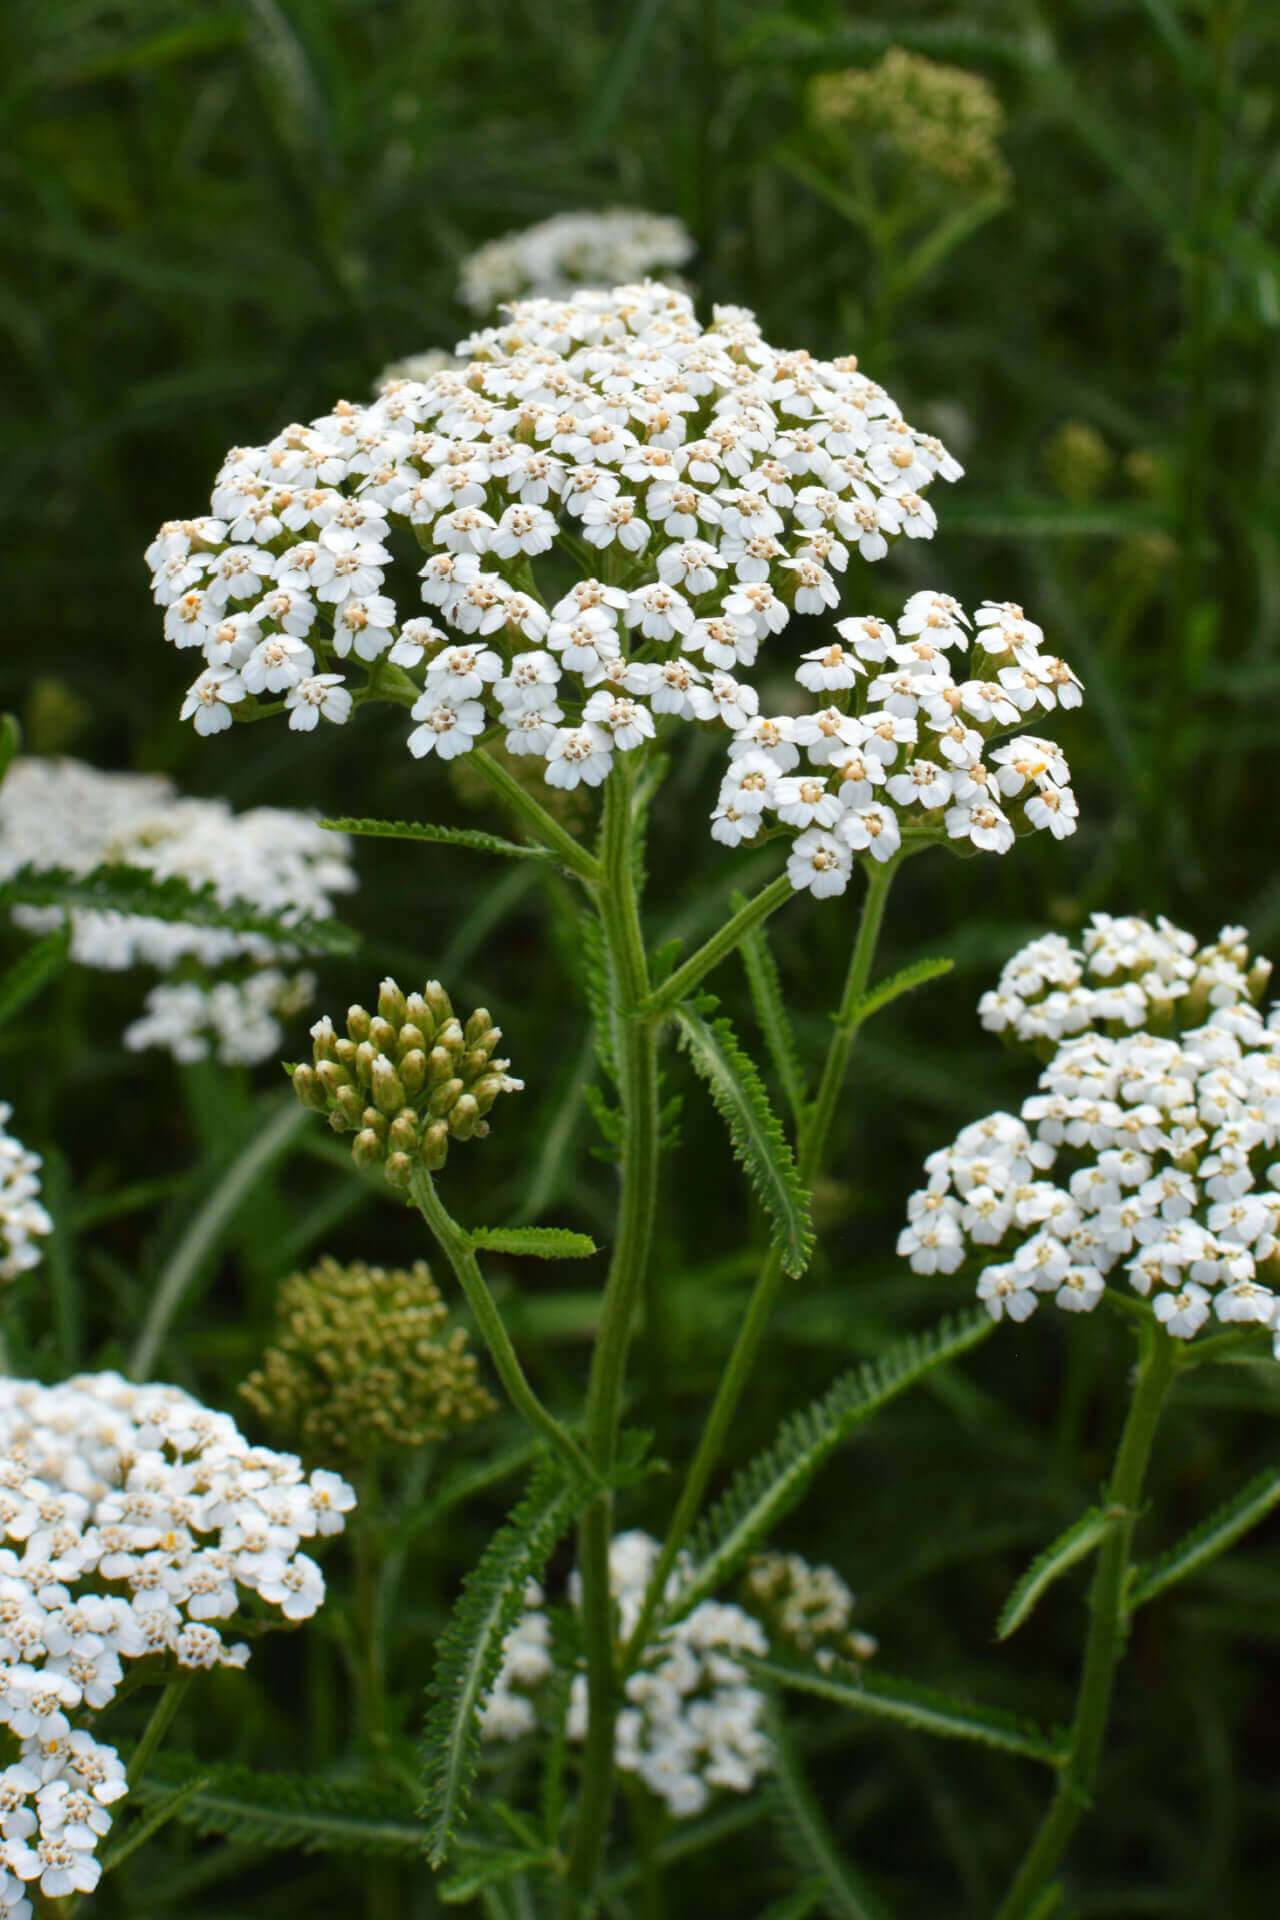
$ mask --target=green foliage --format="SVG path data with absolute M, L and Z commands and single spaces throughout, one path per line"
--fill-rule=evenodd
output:
M 798 1124 L 806 1105 L 805 1078 L 790 1018 L 785 1005 L 781 981 L 765 927 L 757 924 L 743 937 L 740 948 L 755 1011 L 774 1071 L 783 1090 L 794 1122 Z M 735 913 L 746 904 L 743 894 L 735 893 L 730 901 Z
M 254 933 L 305 952 L 334 955 L 352 953 L 360 942 L 356 931 L 336 921 L 317 921 L 304 916 L 292 919 L 264 913 L 244 903 L 221 903 L 211 883 L 195 888 L 174 875 L 160 881 L 135 866 L 107 864 L 81 876 L 63 869 L 23 866 L 0 883 L 0 909 L 21 905 L 77 909 L 142 916 L 241 933 Z
M 358 837 L 408 840 L 453 846 L 496 855 L 546 861 L 556 857 L 545 848 L 511 841 L 483 831 L 438 825 L 431 823 L 340 817 L 323 819 L 318 824 L 330 830 Z
M 1062 1756 L 1053 1742 L 1029 1721 L 995 1708 L 976 1704 L 875 1670 L 864 1672 L 837 1661 L 821 1669 L 791 1661 L 750 1659 L 749 1669 L 760 1682 L 803 1692 L 856 1712 L 891 1720 L 941 1738 L 971 1741 L 1056 1767 Z
M 1256 1476 L 1242 1489 L 1189 1532 L 1176 1545 L 1149 1566 L 1138 1569 L 1129 1597 L 1129 1608 L 1135 1610 L 1179 1582 L 1199 1572 L 1228 1549 L 1280 1505 L 1280 1469 L 1267 1469 Z
M 4 1025 L 32 999 L 59 973 L 67 960 L 71 942 L 71 929 L 65 926 L 52 932 L 34 944 L 0 977 L 0 1026 Z
M 1025 1623 L 1049 1586 L 1078 1563 L 1093 1553 L 1123 1516 L 1108 1510 L 1095 1507 L 1088 1510 L 1058 1536 L 1031 1564 L 1013 1589 L 1001 1610 L 997 1625 L 997 1639 L 1006 1639 Z
M 22 739 L 21 727 L 13 714 L 6 712 L 0 714 L 0 782 L 2 782 L 13 760 L 21 749 Z
M 944 977 L 953 970 L 955 963 L 951 958 L 924 959 L 904 968 L 870 990 L 859 1003 L 855 1011 L 855 1021 L 860 1025 L 901 996 L 933 981 Z
M 774 1753 L 771 1797 L 782 1843 L 798 1873 L 815 1877 L 821 1888 L 821 1911 L 842 1920 L 887 1920 L 886 1909 L 866 1885 L 833 1838 L 795 1752 L 781 1709 L 773 1702 L 766 1722 Z M 799 1913 L 813 1911 L 811 1904 L 800 1904 Z M 802 1895 L 813 1883 L 807 1879 Z
M 694 1535 L 690 1549 L 690 1565 L 664 1618 L 680 1617 L 723 1585 L 802 1497 L 814 1475 L 844 1441 L 877 1411 L 940 1367 L 975 1347 L 990 1334 L 994 1323 L 983 1311 L 946 1321 L 926 1334 L 911 1336 L 879 1358 L 844 1373 L 814 1404 L 786 1418 L 773 1443 L 739 1472 Z
M 168 1817 L 204 1835 L 261 1848 L 390 1857 L 421 1858 L 426 1847 L 426 1830 L 416 1817 L 411 1797 L 406 1792 L 310 1773 L 275 1773 L 245 1766 L 209 1765 L 163 1756 L 131 1790 L 145 1805 L 169 1807 Z
M 554 1546 L 595 1492 L 589 1481 L 567 1481 L 562 1466 L 544 1459 L 537 1467 L 525 1495 L 493 1538 L 464 1582 L 462 1593 L 438 1645 L 424 1731 L 422 1763 L 427 1849 L 433 1865 L 439 1866 L 467 1815 L 469 1792 L 476 1767 L 480 1711 L 500 1667 L 502 1643 L 523 1609 L 526 1582 L 540 1577 Z
M 522 1227 L 473 1229 L 468 1237 L 475 1249 L 550 1260 L 581 1259 L 594 1255 L 599 1249 L 589 1236 L 563 1228 L 526 1226 Z
M 804 1272 L 814 1242 L 809 1217 L 810 1197 L 800 1181 L 792 1154 L 754 1063 L 739 1045 L 731 1023 L 723 1018 L 707 1023 L 685 1003 L 674 1009 L 683 1044 L 728 1129 L 735 1153 L 779 1237 L 784 1271 L 794 1276 Z

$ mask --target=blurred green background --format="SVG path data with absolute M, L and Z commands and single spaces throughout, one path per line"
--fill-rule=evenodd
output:
M 137 0 L 11 0 L 0 25 L 0 324 L 7 377 L 0 434 L 7 597 L 0 702 L 21 714 L 30 749 L 171 773 L 187 791 L 373 815 L 468 818 L 466 795 L 411 759 L 383 713 L 308 737 L 249 727 L 204 743 L 175 718 L 187 676 L 150 603 L 141 551 L 160 520 L 201 512 L 224 450 L 368 393 L 383 364 L 471 329 L 454 296 L 460 260 L 482 241 L 560 210 L 627 204 L 680 215 L 697 238 L 697 296 L 753 306 L 776 344 L 858 355 L 915 423 L 940 432 L 966 465 L 965 481 L 936 495 L 940 531 L 853 579 L 848 611 L 891 612 L 915 586 L 1022 601 L 1087 683 L 1086 707 L 1059 722 L 1082 805 L 1078 836 L 993 860 L 914 862 L 899 887 L 883 964 L 947 953 L 957 972 L 884 1022 L 858 1054 L 820 1264 L 783 1306 L 768 1368 L 740 1421 L 740 1458 L 840 1365 L 954 1303 L 954 1292 L 896 1269 L 891 1241 L 924 1152 L 1029 1085 L 977 1028 L 972 1005 L 1018 942 L 1047 924 L 1071 933 L 1093 910 L 1164 912 L 1202 937 L 1240 920 L 1264 952 L 1280 938 L 1275 804 L 1280 682 L 1280 13 L 1238 0 L 763 5 L 754 0 Z M 1114 1434 L 1126 1357 L 1109 1328 L 1041 1320 L 997 1336 L 965 1373 L 887 1419 L 817 1485 L 792 1540 L 848 1575 L 892 1669 L 1054 1716 L 1069 1710 L 1083 1590 L 1065 1590 L 1008 1651 L 989 1648 L 996 1608 L 1029 1554 L 1093 1496 Z M 1280 1541 L 1275 1532 L 1142 1618 L 1098 1813 L 1077 1855 L 1065 1914 L 1274 1915 Z M 121 1054 L 139 983 L 73 974 L 0 1062 L 63 1209 L 50 1300 L 30 1289 L 31 1365 L 50 1373 L 118 1350 L 202 1185 L 225 1170 L 275 1082 Z M 368 996 L 379 973 L 432 974 L 495 1010 L 529 1090 L 482 1153 L 460 1156 L 451 1202 L 462 1219 L 544 1216 L 605 1231 L 612 1175 L 594 1160 L 573 925 L 553 890 L 459 854 L 361 847 L 362 954 L 325 974 L 321 1006 Z M 799 1719 L 832 1829 L 907 1914 L 985 1914 L 1040 1800 L 1016 1767 L 814 1717 Z M 407 1216 L 302 1157 L 239 1213 L 165 1366 L 223 1405 L 262 1349 L 277 1279 L 314 1252 L 410 1259 L 420 1248 Z M 697 1092 L 670 1063 L 687 1105 L 684 1144 L 667 1169 L 659 1250 L 670 1315 L 660 1399 L 640 1412 L 669 1458 L 686 1450 L 751 1277 L 735 1250 L 759 1231 Z M 979 76 L 1002 108 L 1001 167 L 974 184 L 931 172 L 926 145 L 866 125 L 833 137 L 813 113 L 815 79 L 876 64 L 894 47 Z M 189 1737 L 280 1767 L 339 1757 L 348 1742 L 336 1654 L 319 1633 L 277 1655 L 251 1711 L 244 1682 L 213 1684 Z M 1280 1396 L 1263 1370 L 1185 1388 L 1156 1479 L 1161 1531 L 1188 1523 L 1273 1456 Z M 99 1898 L 103 1913 L 350 1913 L 360 1868 L 181 1849 L 146 1887 Z M 687 813 L 712 804 L 710 756 L 679 766 L 654 824 L 654 934 L 699 938 L 772 861 L 689 842 Z M 797 1879 L 784 1841 L 761 1822 L 673 1875 L 672 1914 L 753 1914 Z M 498 1489 L 426 1544 L 398 1658 L 411 1734 L 434 1628 L 511 1489 Z M 554 1400 L 581 1380 L 593 1298 L 511 1264 L 503 1279 L 532 1370 Z M 815 1055 L 852 933 L 850 900 L 780 916 L 776 948 Z M 727 969 L 714 984 L 751 1034 L 743 984 Z M 430 1890 L 404 1879 L 399 1911 L 434 1912 Z M 106 1195 L 143 1181 L 156 1191 L 114 1214 Z M 635 1518 L 661 1520 L 662 1483 L 637 1495 Z

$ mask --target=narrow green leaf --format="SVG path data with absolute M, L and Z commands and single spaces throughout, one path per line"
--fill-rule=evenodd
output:
M 469 1236 L 474 1249 L 554 1260 L 587 1258 L 600 1251 L 589 1236 L 568 1229 L 552 1227 L 518 1226 L 505 1228 L 484 1228 L 473 1230 Z
M 1031 1564 L 1012 1590 L 999 1615 L 996 1637 L 999 1641 L 1008 1638 L 1026 1621 L 1049 1586 L 1097 1548 L 1122 1517 L 1118 1511 L 1094 1507 L 1089 1509 L 1051 1543 Z
M 433 1865 L 440 1865 L 457 1830 L 465 1823 L 470 1786 L 476 1770 L 480 1711 L 499 1671 L 503 1640 L 523 1611 L 525 1582 L 540 1577 L 557 1542 L 596 1491 L 589 1482 L 567 1480 L 560 1464 L 544 1459 L 536 1468 L 525 1496 L 489 1543 L 469 1576 L 438 1646 L 425 1727 L 423 1752 L 424 1802 L 428 1855 Z
M 846 1859 L 830 1833 L 816 1799 L 792 1746 L 777 1698 L 770 1701 L 766 1725 L 773 1749 L 772 1796 L 783 1846 L 798 1871 L 817 1877 L 823 1891 L 822 1909 L 842 1920 L 885 1920 L 885 1910 Z
M 908 966 L 879 984 L 864 996 L 856 1010 L 855 1019 L 860 1025 L 899 997 L 949 973 L 954 969 L 955 961 L 951 958 L 925 959 Z
M 755 1065 L 739 1045 L 730 1022 L 722 1018 L 708 1024 L 684 1002 L 674 1009 L 683 1042 L 729 1132 L 736 1157 L 745 1168 L 756 1195 L 770 1217 L 781 1245 L 783 1270 L 795 1277 L 805 1272 L 814 1239 L 809 1218 L 810 1197 L 800 1181 L 794 1159 Z
M 71 935 L 68 926 L 53 931 L 27 950 L 0 979 L 0 1025 L 4 1025 L 34 997 L 65 963 L 69 952 Z
M 833 1662 L 830 1672 L 788 1661 L 747 1658 L 744 1663 L 760 1683 L 803 1692 L 857 1712 L 890 1719 L 938 1737 L 968 1740 L 1040 1762 L 1053 1768 L 1059 1765 L 1063 1757 L 1048 1737 L 1030 1722 L 1001 1709 L 975 1704 L 878 1671 L 863 1673 L 842 1662 Z
M 0 907 L 27 905 L 86 909 L 261 934 L 279 943 L 310 952 L 341 954 L 353 952 L 359 943 L 358 933 L 340 923 L 265 913 L 245 903 L 221 901 L 212 883 L 195 888 L 173 875 L 160 881 L 144 869 L 126 865 L 105 864 L 81 876 L 64 869 L 23 866 L 0 884 Z
M 319 823 L 325 829 L 358 837 L 403 839 L 458 846 L 497 855 L 547 861 L 556 857 L 546 849 L 535 845 L 516 842 L 482 831 L 434 824 L 350 817 L 323 818 Z
M 757 1018 L 768 1049 L 769 1057 L 794 1119 L 798 1122 L 807 1102 L 804 1074 L 790 1019 L 787 1013 L 776 963 L 764 925 L 758 925 L 748 931 L 739 945 Z M 745 895 L 734 893 L 730 904 L 736 913 L 746 905 Z
M 1145 1569 L 1139 1568 L 1127 1602 L 1130 1610 L 1140 1607 L 1176 1583 L 1200 1571 L 1280 1505 L 1280 1468 L 1263 1470 L 1236 1495 L 1190 1531 L 1170 1550 Z
M 167 1816 L 203 1835 L 215 1835 L 265 1848 L 367 1855 L 422 1857 L 426 1829 L 416 1820 L 411 1800 L 402 1792 L 307 1774 L 275 1773 L 241 1765 L 205 1766 L 186 1758 L 160 1757 L 129 1792 L 145 1805 L 165 1805 Z
M 874 1362 L 865 1363 L 842 1375 L 820 1399 L 784 1421 L 773 1444 L 741 1470 L 694 1534 L 689 1551 L 689 1567 L 672 1602 L 662 1615 L 663 1622 L 684 1616 L 695 1604 L 712 1595 L 736 1570 L 802 1496 L 816 1471 L 858 1427 L 887 1403 L 928 1376 L 935 1369 L 969 1351 L 989 1335 L 995 1323 L 980 1310 L 899 1343 Z
M 462 1904 L 476 1898 L 484 1889 L 492 1887 L 529 1868 L 545 1867 L 553 1857 L 546 1850 L 525 1849 L 497 1851 L 478 1856 L 473 1863 L 457 1872 L 437 1886 L 436 1890 L 443 1904 Z
M 0 715 L 0 782 L 2 782 L 13 760 L 21 748 L 22 734 L 19 722 L 13 714 L 6 712 Z

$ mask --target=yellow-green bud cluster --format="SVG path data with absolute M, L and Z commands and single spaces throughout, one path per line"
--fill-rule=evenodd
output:
M 998 144 L 1005 120 L 996 94 L 980 75 L 895 48 L 887 50 L 877 66 L 816 76 L 810 96 L 814 125 L 827 134 L 877 133 L 887 137 L 903 161 L 967 194 L 988 193 L 1006 185 L 1009 173 Z
M 1061 423 L 1046 445 L 1043 458 L 1046 472 L 1053 486 L 1064 497 L 1072 501 L 1086 502 L 1095 498 L 1106 484 L 1114 465 L 1113 455 L 1104 437 L 1091 423 L 1076 418 Z
M 468 1351 L 466 1329 L 448 1327 L 449 1314 L 427 1265 L 419 1263 L 407 1271 L 324 1259 L 314 1268 L 284 1281 L 277 1299 L 278 1336 L 240 1391 L 256 1412 L 291 1439 L 304 1455 L 328 1462 L 368 1460 L 397 1447 L 413 1447 L 441 1439 L 494 1410 L 494 1403 L 478 1380 L 475 1356 Z
M 510 1062 L 494 1056 L 502 1035 L 485 1008 L 478 1008 L 464 1021 L 455 1014 L 448 995 L 438 981 L 428 981 L 422 992 L 405 995 L 392 979 L 382 981 L 375 1014 L 356 1004 L 348 1010 L 345 1037 L 338 1034 L 327 1015 L 312 1027 L 313 1063 L 292 1068 L 292 1085 L 303 1105 L 326 1114 L 334 1131 L 353 1134 L 352 1156 L 360 1167 L 382 1166 L 391 1185 L 407 1189 L 416 1166 L 435 1172 L 445 1164 L 450 1142 L 483 1137 L 489 1130 L 486 1117 L 499 1094 L 524 1086 L 507 1072 Z
M 859 1662 L 871 1658 L 877 1649 L 874 1638 L 851 1627 L 855 1596 L 841 1576 L 830 1566 L 813 1566 L 797 1554 L 772 1551 L 752 1556 L 743 1584 L 743 1602 L 764 1622 L 771 1641 L 785 1643 L 804 1654 L 817 1656 L 819 1664 L 834 1655 Z

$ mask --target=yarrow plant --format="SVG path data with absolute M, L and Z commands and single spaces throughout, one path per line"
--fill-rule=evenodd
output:
M 314 976 L 296 965 L 314 923 L 329 919 L 337 897 L 357 885 L 346 843 L 301 811 L 263 806 L 237 814 L 222 800 L 183 798 L 163 776 L 103 771 L 73 759 L 17 759 L 0 787 L 0 886 L 14 898 L 13 921 L 28 932 L 47 932 L 66 924 L 71 961 L 111 972 L 141 967 L 179 976 L 148 991 L 144 1014 L 122 1036 L 129 1049 L 163 1046 L 180 1061 L 206 1058 L 252 1064 L 277 1053 L 284 1038 L 280 1020 L 306 1008 L 314 988 Z M 138 876 L 134 893 L 123 868 Z
M 27 1149 L 7 1128 L 13 1109 L 6 1103 L 0 1102 L 0 1280 L 12 1281 L 39 1264 L 42 1257 L 40 1241 L 52 1232 L 53 1222 L 39 1199 L 41 1156 Z
M 129 1785 L 119 1753 L 96 1737 L 96 1723 L 123 1685 L 126 1663 L 148 1661 L 149 1675 L 245 1665 L 254 1626 L 276 1612 L 292 1623 L 311 1617 L 324 1600 L 324 1576 L 302 1545 L 341 1531 L 355 1494 L 339 1476 L 323 1470 L 305 1476 L 297 1458 L 250 1446 L 231 1421 L 175 1387 L 133 1384 L 114 1372 L 78 1376 L 52 1387 L 7 1377 L 0 1384 L 0 1642 L 0 1721 L 15 1739 L 16 1755 L 0 1774 L 4 1837 L 0 1844 L 0 1910 L 23 1917 L 33 1912 L 25 1888 L 56 1899 L 93 1890 L 102 1872 L 97 1850 Z
M 692 237 L 678 218 L 628 208 L 565 212 L 488 242 L 463 260 L 457 298 L 476 315 L 489 315 L 503 303 L 531 297 L 560 297 L 583 288 L 617 286 L 653 276 L 663 280 L 690 260 L 695 249 Z

